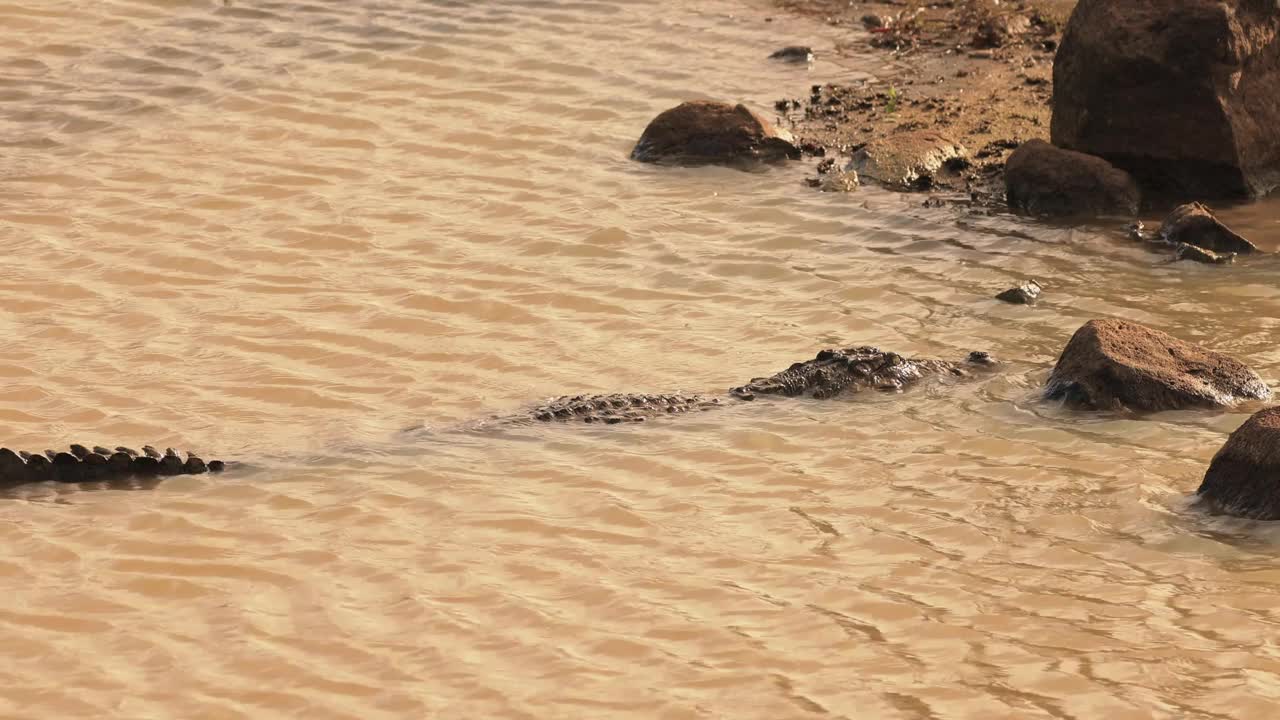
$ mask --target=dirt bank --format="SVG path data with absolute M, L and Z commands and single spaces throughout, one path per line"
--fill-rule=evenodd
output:
M 814 86 L 809 96 L 779 99 L 775 107 L 809 151 L 849 154 L 875 138 L 926 128 L 942 132 L 967 147 L 971 163 L 954 175 L 936 178 L 936 189 L 968 192 L 975 198 L 994 201 L 1004 193 L 1000 175 L 1010 150 L 1030 138 L 1048 139 L 1053 59 L 1065 22 L 1076 0 L 1037 0 L 1017 2 L 990 0 L 851 2 L 847 0 L 775 0 L 786 11 L 817 16 L 834 25 L 848 27 L 848 39 L 836 47 L 837 54 L 883 53 L 888 61 L 874 81 Z

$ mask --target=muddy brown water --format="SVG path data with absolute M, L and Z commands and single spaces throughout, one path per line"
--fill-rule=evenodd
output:
M 829 49 L 840 31 L 731 2 L 521 2 L 48 0 L 0 5 L 0 220 L 4 445 L 157 442 L 248 462 L 242 470 L 139 487 L 31 485 L 0 497 L 3 588 L 0 717 L 163 718 L 1251 718 L 1268 716 L 1280 694 L 1280 527 L 1203 517 L 1186 508 L 1208 459 L 1246 412 L 1083 416 L 1036 400 L 1036 390 L 1071 331 L 1092 316 L 1127 317 L 1227 351 L 1279 379 L 1277 261 L 1263 258 L 1224 268 L 1168 263 L 1124 240 L 1123 228 L 1058 226 L 921 205 L 922 198 L 869 189 L 827 196 L 802 187 L 807 163 L 760 173 L 643 167 L 625 156 L 653 114 L 687 97 L 738 98 L 763 109 L 818 82 L 875 74 L 879 58 L 822 59 L 811 69 L 765 62 L 769 51 L 798 41 Z M 829 402 L 767 401 L 632 428 L 546 427 L 398 435 L 415 422 L 442 429 L 564 392 L 713 390 L 777 370 L 825 345 L 865 343 L 942 358 L 984 348 L 1009 364 L 984 382 Z M 1275 203 L 1227 210 L 1228 221 L 1273 248 L 1280 246 Z M 1028 276 L 1046 284 L 1046 299 L 1033 309 L 996 304 L 989 296 Z

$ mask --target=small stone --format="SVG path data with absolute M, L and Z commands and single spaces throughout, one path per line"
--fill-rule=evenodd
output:
M 1042 287 L 1036 280 L 1030 280 L 1015 287 L 1003 291 L 996 296 L 996 299 L 1013 304 L 1021 304 L 1030 305 L 1035 303 L 1042 291 Z
M 802 63 L 808 63 L 813 61 L 814 55 L 811 49 L 807 46 L 787 46 L 772 53 L 768 58 L 785 62 Z

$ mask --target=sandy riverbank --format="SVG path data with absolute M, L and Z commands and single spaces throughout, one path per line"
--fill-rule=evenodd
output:
M 848 27 L 848 41 L 837 44 L 836 53 L 879 51 L 892 60 L 874 81 L 816 86 L 809 96 L 779 99 L 776 106 L 803 145 L 848 154 L 875 138 L 926 128 L 942 132 L 965 146 L 972 162 L 956 176 L 937 178 L 940 189 L 978 193 L 978 197 L 1002 195 L 1001 173 L 1008 154 L 1020 143 L 1036 138 L 1048 139 L 1051 109 L 1053 57 L 1075 0 L 1040 0 L 1018 3 L 972 0 L 942 3 L 900 2 L 849 2 L 845 0 L 776 0 L 783 10 L 820 17 L 831 24 Z

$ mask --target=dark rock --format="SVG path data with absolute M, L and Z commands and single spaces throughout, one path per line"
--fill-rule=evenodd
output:
M 1267 520 L 1280 519 L 1280 407 L 1271 407 L 1258 412 L 1231 434 L 1221 449 L 1215 454 L 1197 492 L 1200 500 L 1212 511 L 1250 519 Z
M 1067 26 L 1054 65 L 1052 141 L 1057 146 L 1101 156 L 1136 176 L 1147 195 L 1173 198 L 1258 196 L 1280 185 L 1280 145 L 1274 133 L 1280 122 L 1280 13 L 1272 0 L 1080 0 Z
M 1232 358 L 1177 339 L 1164 333 L 1129 321 L 1114 319 L 1099 319 L 1088 322 L 1073 335 L 1048 379 L 1045 392 L 1047 398 L 1064 400 L 1070 404 L 1095 409 L 1125 409 L 1156 411 L 1195 407 L 1228 407 L 1246 399 L 1266 399 L 1272 395 L 1268 386 L 1248 367 Z
M 691 165 L 772 162 L 798 158 L 800 154 L 789 132 L 774 127 L 771 123 L 741 104 L 735 105 L 720 102 L 695 101 L 684 103 L 660 114 L 647 126 L 631 154 L 632 159 L 645 162 Z
M 1130 175 L 1098 157 L 1061 149 L 1041 140 L 1031 140 L 1018 148 L 1008 159 L 1005 169 L 1006 199 L 1011 208 L 1032 214 L 1062 216 L 1135 215 L 1139 209 L 1141 194 L 1137 184 Z
M 768 57 L 772 59 L 796 63 L 805 63 L 812 62 L 814 58 L 811 48 L 804 46 L 788 46 L 775 51 Z
M 1005 290 L 997 295 L 996 299 L 1013 304 L 1034 304 L 1038 298 L 1042 291 L 1042 287 L 1035 280 L 1031 280 L 1016 287 Z
M 896 189 L 927 189 L 933 185 L 937 176 L 948 168 L 948 164 L 962 160 L 969 154 L 962 145 L 939 133 L 929 130 L 918 130 L 898 133 L 873 140 L 855 153 L 846 170 L 855 172 L 860 176 L 871 178 Z
M 1248 240 L 1234 232 L 1218 220 L 1207 207 L 1199 203 L 1189 203 L 1176 207 L 1165 220 L 1160 231 L 1162 240 L 1171 243 L 1185 243 L 1218 253 L 1231 253 L 1246 254 L 1259 252 L 1258 248 Z

